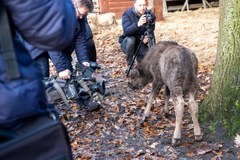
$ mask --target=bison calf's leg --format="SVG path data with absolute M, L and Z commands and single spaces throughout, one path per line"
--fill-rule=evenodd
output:
M 164 105 L 164 109 L 163 109 L 165 114 L 169 113 L 169 104 L 170 92 L 167 86 L 165 84 L 164 86 L 164 99 L 165 101 Z
M 174 98 L 174 102 L 175 114 L 176 120 L 174 134 L 172 140 L 172 145 L 178 145 L 180 143 L 181 135 L 181 130 L 182 120 L 184 112 L 184 106 L 185 102 L 182 96 L 182 95 L 178 96 L 176 97 L 178 98 Z
M 202 135 L 198 120 L 198 105 L 195 99 L 193 94 L 190 94 L 189 97 L 189 109 L 192 119 L 194 127 L 194 130 L 195 140 L 200 141 L 198 140 L 202 140 Z
M 154 81 L 153 80 L 152 86 L 152 90 L 148 100 L 147 105 L 145 109 L 144 114 L 142 120 L 141 124 L 142 123 L 145 121 L 146 117 L 148 117 L 150 112 L 150 110 L 153 104 L 154 99 L 155 99 L 160 91 L 161 87 L 162 89 L 163 83 L 164 82 L 158 80 Z
M 155 97 L 153 93 L 151 93 L 148 100 L 147 105 L 144 112 L 144 115 L 143 115 L 141 123 L 143 123 L 145 120 L 147 116 L 148 118 L 150 111 L 150 110 L 153 104 L 154 98 Z

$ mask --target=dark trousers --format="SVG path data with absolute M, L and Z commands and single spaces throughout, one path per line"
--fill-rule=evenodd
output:
M 135 54 L 137 54 L 137 58 L 136 56 L 137 62 L 139 62 L 143 59 L 146 54 L 148 50 L 148 45 L 143 43 L 142 43 L 138 51 L 138 53 L 135 53 L 141 42 L 140 40 L 135 40 L 137 39 L 133 36 L 129 36 L 131 37 L 126 37 L 121 44 L 121 48 L 122 52 L 126 54 L 127 65 L 129 66 L 131 63 Z
M 40 67 L 43 77 L 49 77 L 49 59 L 48 52 L 44 52 L 42 53 L 37 57 L 34 59 Z
M 88 39 L 87 42 L 87 47 L 86 47 L 89 58 L 89 61 L 94 62 L 96 62 L 97 57 L 96 53 L 96 49 L 95 44 L 92 38 L 90 39 Z

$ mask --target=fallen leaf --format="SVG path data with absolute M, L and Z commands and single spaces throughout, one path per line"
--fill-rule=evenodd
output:
M 237 135 L 235 138 L 234 143 L 235 141 L 235 146 L 239 148 L 240 146 L 240 135 Z

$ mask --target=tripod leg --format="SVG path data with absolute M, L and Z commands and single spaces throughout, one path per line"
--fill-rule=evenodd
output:
M 147 35 L 147 31 L 146 30 L 144 34 L 141 38 L 141 40 L 139 45 L 138 46 L 133 58 L 131 63 L 128 67 L 126 71 L 126 76 L 128 76 L 131 69 L 133 65 L 135 60 L 139 53 L 139 49 L 140 49 L 143 42 L 144 37 Z
M 153 33 L 150 34 L 149 32 L 147 33 L 148 39 L 148 48 L 151 48 L 155 43 L 155 37 Z
M 126 76 L 128 76 L 131 69 L 137 56 L 138 56 L 139 50 L 140 49 L 143 42 L 143 39 L 138 46 L 138 47 L 135 53 L 130 65 L 128 67 L 126 71 Z

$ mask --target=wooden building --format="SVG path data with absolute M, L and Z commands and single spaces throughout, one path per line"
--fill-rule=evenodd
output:
M 121 18 L 124 11 L 133 6 L 134 2 L 134 0 L 93 0 L 95 8 L 94 11 L 95 12 L 102 14 L 101 13 L 113 12 L 116 14 L 116 18 Z M 148 0 L 149 2 L 149 6 L 154 12 L 156 14 L 157 20 L 162 20 L 163 18 L 162 6 L 163 6 L 162 0 Z M 153 7 L 154 6 L 156 7 Z
M 148 8 L 151 8 L 154 12 L 157 18 L 157 21 L 163 20 L 163 14 L 165 14 L 165 12 L 180 10 L 181 11 L 192 9 L 202 8 L 213 7 L 218 6 L 218 1 L 220 0 L 147 0 L 148 2 Z M 133 6 L 134 2 L 134 0 L 93 0 L 95 8 L 94 7 L 94 12 L 98 13 L 102 13 L 113 12 L 116 14 L 116 19 L 121 18 L 124 11 L 129 8 Z

